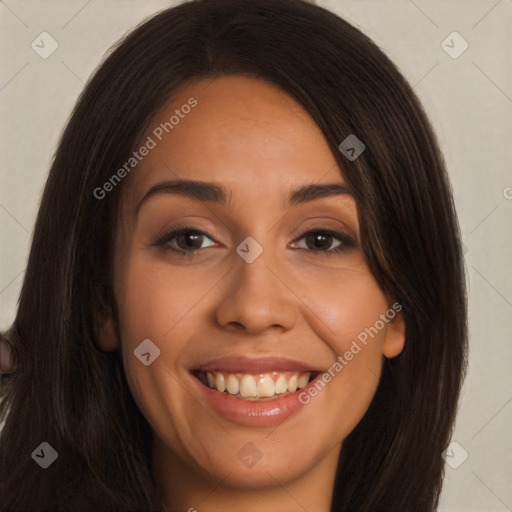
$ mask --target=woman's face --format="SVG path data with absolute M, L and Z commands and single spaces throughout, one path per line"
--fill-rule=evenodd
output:
M 174 465 L 232 487 L 254 489 L 288 482 L 320 470 L 333 479 L 342 442 L 364 416 L 378 385 L 383 357 L 395 357 L 403 348 L 403 321 L 372 275 L 361 252 L 356 204 L 319 128 L 299 104 L 282 91 L 262 81 L 240 76 L 229 76 L 187 85 L 158 113 L 142 140 L 148 151 L 139 151 L 140 162 L 126 183 L 118 223 L 115 266 L 115 292 L 118 304 L 120 341 L 113 336 L 112 318 L 101 328 L 100 343 L 104 349 L 121 348 L 126 374 L 133 397 L 155 433 L 155 450 Z M 177 234 L 172 231 L 185 225 L 190 228 Z

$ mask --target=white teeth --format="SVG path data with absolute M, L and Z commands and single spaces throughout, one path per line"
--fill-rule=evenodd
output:
M 309 374 L 301 374 L 298 379 L 298 388 L 302 388 L 306 386 L 308 384 L 309 380 Z
M 222 373 L 216 373 L 215 378 L 215 386 L 214 386 L 217 390 L 221 392 L 225 391 L 226 387 L 225 383 L 224 374 Z
M 280 375 L 275 383 L 274 390 L 276 395 L 277 394 L 282 394 L 287 392 L 288 391 L 288 387 L 286 379 L 282 374 L 281 377 Z
M 235 375 L 231 374 L 229 374 L 226 384 L 226 388 L 229 394 L 235 395 L 239 393 L 239 382 Z
M 274 396 L 275 392 L 275 387 L 273 379 L 270 376 L 266 375 L 258 380 L 257 389 L 257 396 L 262 397 L 270 397 Z
M 299 378 L 295 375 L 291 377 L 288 382 L 288 391 L 291 392 L 295 392 L 297 388 L 298 379 Z
M 240 385 L 240 392 L 241 396 L 245 398 L 250 397 L 254 397 L 258 396 L 256 382 L 253 376 L 249 375 L 244 375 L 241 380 Z
M 300 372 L 274 372 L 258 375 L 242 374 L 238 373 L 210 372 L 206 372 L 206 381 L 210 387 L 220 392 L 226 392 L 232 395 L 236 395 L 240 398 L 249 399 L 269 398 L 290 392 L 292 393 L 304 387 L 308 384 L 310 377 L 310 372 Z M 205 373 L 202 378 L 204 383 Z

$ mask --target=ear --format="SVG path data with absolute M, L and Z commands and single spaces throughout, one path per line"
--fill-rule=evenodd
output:
M 400 312 L 402 308 L 399 303 L 395 302 L 388 310 L 388 316 L 389 320 L 383 345 L 383 355 L 388 358 L 393 358 L 399 355 L 403 350 L 405 342 L 405 322 L 402 313 Z
M 97 304 L 94 321 L 95 323 L 95 340 L 96 344 L 102 351 L 113 352 L 119 349 L 120 345 L 120 339 L 118 325 L 118 316 L 114 306 L 103 296 Z

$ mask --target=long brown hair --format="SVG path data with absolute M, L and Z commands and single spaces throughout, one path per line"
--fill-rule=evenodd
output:
M 381 50 L 356 28 L 325 9 L 300 0 L 198 0 L 161 12 L 129 34 L 110 54 L 86 86 L 63 133 L 42 197 L 12 337 L 19 361 L 16 373 L 2 376 L 0 419 L 6 420 L 0 439 L 0 509 L 5 510 L 157 510 L 159 497 L 151 475 L 151 429 L 130 395 L 119 352 L 103 352 L 96 347 L 94 319 L 105 303 L 116 309 L 112 286 L 112 233 L 123 182 L 104 199 L 98 200 L 92 191 L 106 182 L 136 148 L 148 123 L 173 93 L 194 79 L 241 73 L 278 85 L 303 106 L 322 130 L 358 204 L 363 249 L 369 266 L 384 292 L 401 303 L 406 327 L 406 342 L 402 354 L 385 362 L 379 388 L 364 418 L 343 443 L 335 485 L 332 511 L 432 511 L 438 499 L 443 477 L 442 453 L 450 439 L 466 364 L 467 339 L 465 281 L 460 237 L 449 182 L 433 131 L 411 87 Z M 57 461 L 44 471 L 31 459 L 31 452 L 45 440 L 59 453 Z M 337 147 L 349 134 L 355 134 L 367 147 L 358 159 L 349 162 Z

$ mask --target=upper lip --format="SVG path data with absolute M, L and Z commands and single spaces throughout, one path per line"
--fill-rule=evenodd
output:
M 203 372 L 220 372 L 257 374 L 278 371 L 315 372 L 320 370 L 311 366 L 310 364 L 278 356 L 255 357 L 239 356 L 227 356 L 212 360 L 193 368 L 193 370 Z

